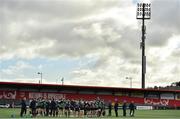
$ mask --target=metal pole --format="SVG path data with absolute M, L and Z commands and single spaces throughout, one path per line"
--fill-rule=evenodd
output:
M 40 72 L 36 73 L 41 75 L 41 78 L 39 82 L 40 83 L 42 84 L 42 72 Z
M 41 73 L 41 85 L 42 83 L 42 71 Z
M 125 78 L 130 80 L 130 88 L 132 88 L 132 77 L 127 77 Z
M 142 88 L 145 88 L 145 80 L 146 66 L 146 62 L 145 49 L 145 29 L 144 20 L 145 12 L 144 14 L 145 9 L 144 8 L 145 8 L 145 4 L 143 3 L 143 12 L 142 25 L 142 45 L 141 43 L 142 47 Z
M 61 82 L 62 80 L 62 86 L 64 83 L 64 77 L 62 77 Z

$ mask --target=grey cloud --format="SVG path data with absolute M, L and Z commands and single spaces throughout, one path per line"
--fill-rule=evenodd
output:
M 40 55 L 51 56 L 58 56 L 62 54 L 69 55 L 77 55 L 86 54 L 87 51 L 93 49 L 100 44 L 95 41 L 99 41 L 94 37 L 87 37 L 86 40 L 77 35 L 72 33 L 73 29 L 80 26 L 80 24 L 75 23 L 76 20 L 73 21 L 73 19 L 86 16 L 99 11 L 110 8 L 110 7 L 115 5 L 119 2 L 115 0 L 111 1 L 86 1 L 82 0 L 76 1 L 71 0 L 61 1 L 54 0 L 50 2 L 49 0 L 21 1 L 14 0 L 12 1 L 1 1 L 1 16 L 3 20 L 1 23 L 2 27 L 4 33 L 1 34 L 2 38 L 1 43 L 7 48 L 1 48 L 4 53 L 7 49 L 12 52 L 15 49 L 19 49 L 28 48 L 29 46 L 40 45 L 46 39 L 55 40 L 52 42 L 56 43 L 51 50 L 43 48 L 40 48 L 36 50 Z M 18 29 L 17 33 L 13 34 L 13 35 L 9 33 L 13 24 L 17 25 L 17 27 L 15 26 L 14 30 Z M 35 26 L 27 23 L 31 20 L 35 22 Z M 68 20 L 64 22 L 62 19 Z M 72 19 L 69 23 L 69 19 Z
M 12 1 L 9 0 L 5 1 L 1 1 L 1 13 L 5 14 L 1 16 L 3 20 L 2 28 L 4 33 L 1 34 L 2 38 L 1 43 L 6 47 L 3 48 L 1 46 L 1 52 L 5 52 L 5 48 L 9 48 L 11 50 L 21 48 L 26 48 L 31 45 L 32 46 L 35 44 L 41 44 L 46 39 L 52 40 L 55 44 L 51 48 L 51 50 L 45 48 L 37 49 L 37 53 L 46 56 L 58 56 L 62 54 L 75 56 L 93 52 L 98 48 L 109 47 L 116 50 L 119 50 L 125 58 L 136 58 L 136 62 L 140 55 L 139 44 L 141 36 L 138 34 L 141 32 L 140 29 L 133 29 L 130 27 L 121 28 L 114 20 L 109 18 L 98 21 L 99 20 L 83 21 L 73 21 L 73 18 L 81 18 L 97 12 L 97 11 L 102 12 L 102 10 L 107 9 L 113 7 L 118 7 L 122 6 L 119 2 L 115 0 L 111 1 L 99 1 L 93 2 L 80 0 L 76 1 L 71 0 L 61 1 L 54 0 L 50 2 L 48 0 L 23 1 L 18 1 L 14 0 Z M 179 26 L 179 2 L 176 0 L 170 2 L 166 0 L 164 1 L 159 0 L 157 1 L 153 1 L 152 6 L 152 17 L 151 22 L 147 28 L 147 46 L 155 46 L 164 45 L 173 33 L 179 33 L 178 24 Z M 15 22 L 20 28 L 20 32 L 14 36 L 9 35 L 9 24 Z M 96 23 L 101 26 L 102 34 L 96 34 L 92 31 L 91 26 Z M 80 27 L 90 34 L 84 34 L 87 36 L 78 35 L 72 30 Z M 31 19 L 35 21 L 36 25 L 34 26 L 26 22 Z M 109 42 L 110 39 L 116 40 L 113 42 Z M 175 11 L 178 15 L 172 15 Z M 160 6 L 167 6 L 159 8 L 159 4 Z M 67 20 L 72 19 L 71 22 Z M 122 37 L 118 37 L 119 34 Z M 63 19 L 68 21 L 61 20 Z
M 152 3 L 152 16 L 150 21 L 147 20 L 146 22 L 149 22 L 149 24 L 147 24 L 147 43 L 152 46 L 161 46 L 165 45 L 170 37 L 174 34 L 179 34 L 180 32 L 179 28 L 180 26 L 180 1 L 178 0 L 154 0 Z
M 180 48 L 178 49 L 177 49 L 172 52 L 172 56 L 175 57 L 177 57 L 180 61 Z
M 16 12 L 16 16 L 24 14 L 24 18 L 29 17 L 38 17 L 40 14 L 40 17 L 44 18 L 44 20 L 48 19 L 52 17 L 60 17 L 61 19 L 68 18 L 77 18 L 91 14 L 95 12 L 99 12 L 104 9 L 107 9 L 112 6 L 117 5 L 117 3 L 120 3 L 116 0 L 110 0 L 112 1 L 104 0 L 93 1 L 85 0 L 24 0 L 26 1 L 18 0 L 3 0 L 1 5 L 3 9 L 10 10 Z
M 55 58 L 63 56 L 76 57 L 81 57 L 88 54 L 99 53 L 99 58 L 92 69 L 93 76 L 103 79 L 108 78 L 108 74 L 104 76 L 104 72 L 96 72 L 106 69 L 107 72 L 114 73 L 114 77 L 119 76 L 117 77 L 125 76 L 121 74 L 130 74 L 128 73 L 136 74 L 140 72 L 139 70 L 141 62 L 141 52 L 139 44 L 141 40 L 141 25 L 139 24 L 137 29 L 135 29 L 130 26 L 119 23 L 115 19 L 110 16 L 107 18 L 98 19 L 94 18 L 87 18 L 92 16 L 96 17 L 112 8 L 122 9 L 127 6 L 130 1 L 108 0 L 94 0 L 90 1 L 78 0 L 51 0 L 53 1 L 45 0 L 29 0 L 25 1 L 19 0 L 1 0 L 0 9 L 0 22 L 1 26 L 0 33 L 1 40 L 0 55 L 13 53 L 13 57 L 19 57 L 19 50 L 25 51 L 29 48 L 32 49 L 32 53 L 39 57 Z M 146 21 L 147 25 L 147 32 L 146 47 L 148 51 L 153 47 L 162 47 L 167 44 L 170 37 L 174 34 L 180 34 L 179 28 L 180 26 L 180 2 L 177 0 L 164 0 L 166 1 L 158 0 L 152 1 L 152 18 L 150 21 Z M 156 75 L 163 66 L 157 64 L 161 62 L 158 58 L 156 61 L 148 61 L 148 67 L 153 69 L 152 71 L 147 73 L 147 75 L 151 74 Z M 173 59 L 167 59 L 162 63 L 166 63 L 171 60 L 176 64 L 179 55 L 178 51 L 173 51 L 172 56 Z M 113 56 L 118 57 L 117 60 L 123 61 L 120 63 L 109 62 Z M 117 73 L 111 72 L 111 66 L 115 65 L 119 65 L 115 71 Z M 179 70 L 175 68 L 171 71 L 178 73 Z M 100 34 L 95 30 L 101 30 Z M 159 79 L 158 75 L 154 79 Z M 136 11 L 132 11 L 134 15 Z M 110 51 L 106 54 L 106 50 Z M 87 76 L 85 73 L 83 78 Z M 89 82 L 90 81 L 84 81 L 84 83 Z M 109 65 L 110 69 L 107 68 Z M 48 46 L 51 42 L 52 44 Z

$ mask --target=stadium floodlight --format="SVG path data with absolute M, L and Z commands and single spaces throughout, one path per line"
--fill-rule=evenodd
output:
M 63 86 L 64 83 L 64 77 L 60 77 L 60 79 L 62 83 Z M 58 79 L 57 78 L 56 83 L 58 83 Z
M 127 77 L 125 78 L 130 80 L 130 88 L 132 88 L 132 77 Z
M 139 19 L 150 19 L 151 17 L 151 4 L 149 3 L 138 3 L 137 6 L 137 11 L 136 18 Z
M 42 83 L 42 72 L 38 72 L 37 75 L 38 73 L 41 77 L 41 79 L 39 83 L 43 84 Z
M 142 88 L 145 88 L 145 79 L 146 67 L 146 63 L 145 48 L 145 40 L 146 36 L 145 38 L 146 30 L 146 26 L 144 24 L 145 20 L 147 20 L 151 18 L 151 4 L 149 3 L 138 3 L 137 6 L 137 13 L 136 17 L 137 19 L 141 19 L 142 21 L 142 42 L 140 44 L 140 48 L 142 48 Z

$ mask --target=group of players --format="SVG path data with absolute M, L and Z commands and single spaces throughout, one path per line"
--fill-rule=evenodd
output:
M 70 100 L 62 99 L 56 100 L 53 98 L 50 100 L 46 100 L 42 98 L 37 98 L 39 99 L 34 99 L 30 101 L 29 110 L 30 108 L 30 114 L 32 114 L 32 117 L 40 116 L 44 116 L 61 117 L 71 117 L 69 116 L 78 117 L 98 117 L 105 116 L 105 102 L 102 100 L 101 100 L 98 98 L 92 101 L 76 100 Z
M 106 112 L 105 110 L 108 109 L 108 116 L 111 116 L 111 111 L 114 106 L 115 116 L 118 117 L 118 111 L 119 107 L 117 99 L 114 104 L 113 106 L 111 102 L 112 101 L 106 102 L 97 97 L 96 99 L 91 101 L 79 100 L 60 99 L 57 100 L 57 99 L 52 98 L 51 100 L 40 97 L 41 98 L 30 100 L 29 105 L 29 114 L 33 117 L 37 117 L 41 116 L 41 117 L 45 116 L 50 117 L 81 117 L 79 118 L 86 117 L 104 117 Z M 135 108 L 134 101 L 132 101 L 127 107 L 127 104 L 125 100 L 122 106 L 123 114 L 123 116 L 126 116 L 126 112 L 127 108 L 131 109 L 130 110 L 130 116 L 134 116 Z M 20 115 L 22 118 L 27 111 L 26 98 L 24 98 L 21 102 L 21 110 Z

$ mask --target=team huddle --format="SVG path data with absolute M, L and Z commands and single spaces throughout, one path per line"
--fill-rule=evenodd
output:
M 31 100 L 29 105 L 30 113 L 32 116 L 33 117 L 40 116 L 44 116 L 61 117 L 71 117 L 69 116 L 78 117 L 100 117 L 105 116 L 105 102 L 102 100 L 101 100 L 98 98 L 92 101 L 76 100 L 70 100 L 62 99 L 56 100 L 53 98 L 50 100 L 46 100 L 42 98 L 38 98 L 37 100 L 35 99 Z M 26 111 L 25 109 L 22 113 L 26 113 Z M 22 116 L 24 114 L 20 115 Z

